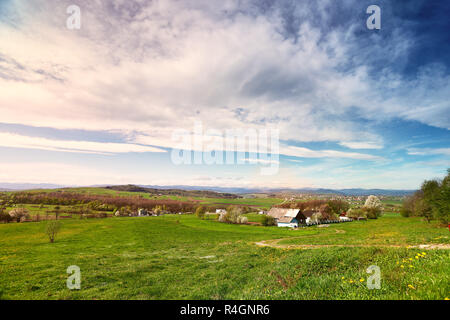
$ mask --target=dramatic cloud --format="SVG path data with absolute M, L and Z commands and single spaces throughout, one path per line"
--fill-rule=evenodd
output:
M 378 165 L 402 157 L 423 153 L 448 156 L 446 152 L 415 150 L 394 155 L 385 150 L 400 139 L 384 127 L 413 123 L 439 130 L 450 130 L 450 75 L 445 55 L 431 54 L 419 59 L 418 55 L 429 44 L 424 39 L 437 36 L 426 34 L 407 18 L 403 19 L 401 4 L 386 4 L 383 8 L 383 26 L 381 31 L 368 31 L 365 26 L 365 10 L 370 3 L 365 1 L 344 1 L 338 5 L 333 1 L 240 1 L 236 0 L 130 1 L 75 1 L 81 9 L 81 30 L 66 29 L 67 7 L 74 1 L 2 1 L 0 8 L 0 104 L 1 122 L 37 128 L 117 132 L 123 139 L 122 143 L 85 141 L 77 136 L 69 140 L 32 137 L 11 132 L 0 134 L 0 146 L 71 152 L 98 153 L 161 152 L 174 146 L 173 132 L 180 129 L 191 130 L 196 120 L 202 122 L 205 130 L 248 129 L 278 129 L 281 142 L 280 155 L 311 159 L 361 160 Z M 358 153 L 345 148 L 365 150 Z M 436 52 L 434 47 L 426 52 Z
M 379 140 L 378 134 L 363 127 L 350 113 L 356 111 L 359 117 L 370 119 L 401 117 L 443 127 L 449 125 L 447 105 L 441 101 L 449 95 L 449 78 L 426 69 L 416 80 L 406 80 L 386 67 L 381 78 L 372 79 L 368 66 L 372 60 L 360 61 L 349 70 L 341 67 L 348 64 L 350 51 L 356 49 L 357 37 L 339 28 L 327 33 L 307 19 L 288 35 L 285 31 L 286 17 L 278 6 L 264 15 L 249 2 L 243 6 L 236 1 L 217 2 L 213 5 L 207 2 L 140 1 L 131 3 L 118 1 L 109 4 L 87 1 L 79 1 L 82 12 L 82 29 L 74 32 L 65 28 L 65 1 L 55 5 L 41 0 L 41 8 L 18 5 L 23 11 L 15 12 L 20 22 L 13 25 L 4 24 L 0 30 L 1 39 L 14 39 L 0 44 L 2 71 L 0 105 L 4 122 L 63 128 L 104 129 L 134 130 L 146 133 L 172 128 L 191 126 L 194 118 L 218 128 L 270 125 L 280 127 L 282 139 L 297 141 L 324 141 Z M 386 50 L 404 52 L 409 42 L 404 39 L 397 43 L 389 42 Z M 324 0 L 324 9 L 332 5 Z M 326 9 L 322 14 L 326 20 Z

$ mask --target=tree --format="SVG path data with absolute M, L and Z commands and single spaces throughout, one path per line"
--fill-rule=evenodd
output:
M 381 215 L 382 209 L 382 204 L 379 198 L 373 195 L 370 195 L 366 200 L 364 206 L 363 205 L 363 210 L 366 214 L 367 218 L 374 219 L 379 218 L 377 217 Z
M 201 219 L 204 219 L 206 212 L 206 208 L 204 206 L 201 206 L 197 207 L 197 208 L 195 212 L 196 216 Z
M 433 216 L 444 224 L 448 226 L 450 218 L 450 167 L 447 171 L 447 175 L 440 184 L 439 189 L 436 193 L 436 197 L 435 197 L 432 205 L 433 207 Z
M 272 216 L 264 215 L 262 217 L 261 224 L 264 226 L 271 226 L 275 225 L 275 220 Z
M 18 223 L 21 222 L 25 221 L 29 216 L 28 210 L 24 208 L 15 208 L 10 211 L 9 214 L 14 221 L 15 219 Z
M 12 218 L 8 213 L 4 212 L 4 208 L 0 208 L 0 222 L 9 223 L 12 219 Z
M 58 206 L 55 206 L 54 210 L 55 216 L 55 218 L 57 221 L 60 214 L 60 209 L 61 209 L 59 205 L 57 205 Z
M 320 206 L 319 211 L 321 215 L 321 219 L 328 220 L 337 220 L 337 216 L 330 205 L 328 203 Z
M 365 218 L 367 217 L 365 212 L 362 211 L 362 209 L 354 208 L 350 208 L 352 209 L 349 209 L 346 215 L 347 217 L 352 218 Z
M 341 213 L 346 212 L 349 210 L 350 206 L 348 202 L 343 200 L 331 200 L 327 203 L 333 213 L 337 216 L 339 216 Z
M 59 231 L 61 227 L 61 225 L 59 221 L 49 221 L 46 226 L 46 233 L 48 236 L 51 244 L 52 243 L 53 243 L 55 239 L 57 234 Z
M 162 211 L 163 210 L 161 206 L 160 205 L 156 205 L 158 206 L 155 206 L 153 210 L 156 215 L 160 215 L 160 214 Z

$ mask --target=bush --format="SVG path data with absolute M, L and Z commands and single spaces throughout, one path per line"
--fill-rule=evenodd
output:
M 369 219 L 377 219 L 380 215 L 381 217 L 381 209 L 374 207 L 363 207 L 362 211 L 364 212 L 366 217 Z
M 362 210 L 360 209 L 353 208 L 349 210 L 348 211 L 346 215 L 347 217 L 356 219 L 357 218 L 367 218 L 367 217 L 366 213 Z
M 272 216 L 264 215 L 263 215 L 261 223 L 264 226 L 274 226 L 275 224 L 275 220 Z
M 30 217 L 28 212 L 29 211 L 24 208 L 15 208 L 10 211 L 9 214 L 11 216 L 12 220 L 16 220 L 19 224 L 19 222 L 23 222 L 28 218 Z
M 404 217 L 408 217 L 412 215 L 412 214 L 411 210 L 406 209 L 408 208 L 402 207 L 400 210 L 400 215 Z
M 237 219 L 237 223 L 240 224 L 247 224 L 248 222 L 248 218 L 244 216 L 239 216 Z
M 248 219 L 247 218 L 242 216 L 242 208 L 234 206 L 229 206 L 226 211 L 226 213 L 221 213 L 218 218 L 218 221 L 228 223 L 232 223 L 236 224 L 247 223 Z
M 7 223 L 8 223 L 14 219 L 7 213 L 2 211 L 0 211 L 0 212 L 0 222 Z
M 319 223 L 320 221 L 324 219 L 321 212 L 315 212 L 317 213 L 313 213 L 311 217 L 311 221 L 316 222 L 314 223 Z
M 205 218 L 206 210 L 207 209 L 203 206 L 198 206 L 195 212 L 195 213 L 198 218 L 203 219 Z

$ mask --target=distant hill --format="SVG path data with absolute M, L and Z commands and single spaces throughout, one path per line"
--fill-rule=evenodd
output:
M 224 193 L 212 191 L 204 190 L 192 190 L 174 189 L 170 189 L 152 188 L 140 186 L 132 185 L 121 185 L 117 186 L 107 186 L 104 188 L 118 191 L 147 193 L 155 195 L 169 195 L 174 196 L 197 197 L 220 198 L 226 199 L 230 199 L 241 198 L 237 195 L 232 193 Z
M 159 188 L 163 189 L 168 188 L 173 188 L 185 190 L 206 190 L 218 192 L 237 194 L 264 193 L 269 193 L 276 194 L 286 192 L 308 194 L 333 194 L 347 196 L 369 196 L 367 195 L 402 196 L 409 195 L 415 192 L 417 190 L 406 190 L 384 189 L 363 189 L 359 188 L 347 189 L 337 189 L 315 188 L 299 188 L 295 189 L 281 188 L 239 188 L 221 187 L 199 186 L 144 186 L 146 187 Z
M 67 186 L 52 184 L 48 184 L 44 183 L 40 184 L 26 183 L 0 183 L 0 190 L 3 191 L 27 190 L 38 189 L 54 189 L 66 187 Z
M 365 196 L 369 195 L 386 196 L 401 196 L 410 195 L 417 190 L 369 189 L 354 188 L 344 189 L 310 188 L 299 188 L 295 189 L 283 188 L 237 188 L 229 187 L 197 186 L 173 185 L 168 186 L 150 185 L 122 185 L 114 186 L 98 185 L 92 187 L 101 187 L 119 191 L 138 192 L 142 192 L 154 194 L 200 197 L 228 198 L 230 199 L 239 197 L 239 194 L 247 194 L 260 193 L 268 194 L 291 193 L 314 194 L 333 194 L 347 196 Z M 50 184 L 14 183 L 0 183 L 0 190 L 5 191 L 43 189 L 57 189 L 71 186 L 66 186 Z

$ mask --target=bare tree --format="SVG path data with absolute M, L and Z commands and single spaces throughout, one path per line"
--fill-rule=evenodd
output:
M 46 233 L 48 236 L 51 243 L 53 243 L 55 239 L 57 234 L 59 231 L 61 227 L 61 225 L 59 221 L 49 221 L 47 224 L 46 229 Z

